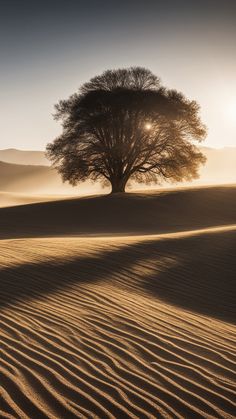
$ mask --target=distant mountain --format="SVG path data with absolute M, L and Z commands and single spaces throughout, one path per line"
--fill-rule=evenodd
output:
M 45 165 L 49 167 L 50 163 L 46 157 L 44 152 L 42 151 L 20 150 L 11 148 L 9 149 L 0 150 L 0 161 L 16 164 L 31 165 Z

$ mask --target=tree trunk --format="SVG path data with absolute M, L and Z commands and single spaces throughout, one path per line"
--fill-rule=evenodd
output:
M 111 185 L 112 189 L 111 192 L 112 194 L 117 193 L 125 193 L 125 186 L 127 182 L 126 180 L 118 178 L 111 180 Z

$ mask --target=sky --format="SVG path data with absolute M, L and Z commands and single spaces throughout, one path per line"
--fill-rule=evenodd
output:
M 133 66 L 144 66 L 160 77 L 164 86 L 182 91 L 189 99 L 195 99 L 201 105 L 201 118 L 208 128 L 208 135 L 204 145 L 218 148 L 236 146 L 236 56 L 235 51 L 236 29 L 236 0 L 161 0 L 126 1 L 88 0 L 0 0 L 0 148 L 39 149 L 43 150 L 61 131 L 60 123 L 53 120 L 54 106 L 60 99 L 65 99 L 78 90 L 82 83 L 105 70 Z

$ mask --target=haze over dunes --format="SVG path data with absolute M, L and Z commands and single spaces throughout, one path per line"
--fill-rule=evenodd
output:
M 55 188 L 61 186 L 60 178 L 57 176 L 52 168 L 44 166 L 27 165 L 15 164 L 0 162 L 0 191 L 21 192 L 44 191 L 53 187 Z
M 11 148 L 9 149 L 0 150 L 0 161 L 2 161 L 8 163 L 27 165 L 50 165 L 50 163 L 46 157 L 44 152 L 42 151 L 26 150 L 20 150 Z
M 21 203 L 27 203 L 42 201 L 51 199 L 54 200 L 60 195 L 83 195 L 103 193 L 109 192 L 108 188 L 102 190 L 101 185 L 87 182 L 81 183 L 74 187 L 67 183 L 63 183 L 59 174 L 53 169 L 49 167 L 50 163 L 46 158 L 43 152 L 39 151 L 28 151 L 10 149 L 6 150 L 0 150 L 0 206 L 18 205 L 21 201 L 19 196 L 14 197 L 15 193 L 25 195 Z M 236 163 L 236 148 L 213 149 L 203 147 L 202 150 L 207 158 L 206 165 L 200 169 L 200 178 L 191 183 L 182 183 L 182 186 L 193 185 L 217 184 L 236 183 L 235 171 Z M 154 186 L 148 186 L 133 183 L 129 189 L 144 189 L 151 190 Z M 163 187 L 171 187 L 171 184 L 164 184 Z M 8 202 L 6 192 L 10 193 Z M 5 192 L 4 197 L 1 192 Z
M 207 157 L 207 161 L 205 165 L 200 169 L 200 177 L 198 181 L 200 183 L 220 184 L 225 183 L 236 183 L 236 148 L 232 147 L 228 147 L 217 149 L 203 147 L 202 150 Z
M 79 185 L 79 188 L 72 188 L 70 185 L 63 183 L 60 177 L 54 169 L 48 166 L 13 164 L 0 161 L 0 207 L 5 206 L 18 205 L 21 201 L 19 194 L 23 195 L 22 203 L 28 203 L 55 199 L 60 196 L 67 195 L 67 196 L 76 194 L 85 195 L 91 193 L 96 190 L 98 191 L 102 189 L 88 183 Z M 9 195 L 9 201 L 7 198 Z
M 5 417 L 98 418 L 158 418 L 235 418 L 235 370 L 236 356 L 235 303 L 236 187 L 213 187 L 150 193 L 130 194 L 126 196 L 83 198 L 0 209 L 0 267 L 1 342 L 0 375 L 2 385 L 0 416 Z

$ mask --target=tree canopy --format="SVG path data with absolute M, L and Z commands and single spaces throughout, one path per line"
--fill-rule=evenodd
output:
M 132 67 L 127 69 L 109 70 L 85 83 L 78 92 L 57 104 L 55 118 L 62 121 L 62 134 L 47 146 L 47 154 L 61 175 L 64 181 L 68 181 L 73 185 L 88 179 L 93 181 L 102 180 L 104 184 L 111 184 L 112 192 L 124 192 L 128 181 L 133 180 L 146 183 L 160 183 L 164 180 L 172 182 L 187 180 L 191 180 L 197 177 L 199 165 L 205 163 L 205 158 L 195 144 L 205 139 L 206 129 L 199 118 L 199 105 L 194 101 L 189 100 L 180 92 L 164 88 L 157 77 L 147 69 L 139 67 Z

